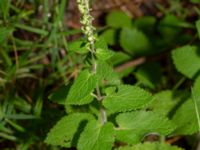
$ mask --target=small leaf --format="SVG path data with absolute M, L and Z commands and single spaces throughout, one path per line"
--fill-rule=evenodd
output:
M 125 12 L 116 11 L 112 11 L 111 13 L 107 15 L 106 20 L 106 24 L 109 26 L 116 28 L 127 27 L 131 27 L 132 23 L 132 22 L 131 18 L 124 13 Z
M 89 50 L 87 49 L 86 42 L 82 40 L 76 40 L 78 41 L 74 41 L 70 43 L 68 47 L 68 51 L 75 52 L 81 54 L 87 53 Z
M 174 125 L 164 116 L 157 113 L 152 112 L 148 111 L 136 111 L 132 112 L 124 113 L 118 115 L 116 119 L 117 124 L 119 125 L 119 129 L 117 131 L 117 139 L 119 139 L 121 141 L 126 142 L 130 144 L 134 144 L 140 142 L 145 135 L 153 133 L 164 135 L 167 135 L 171 133 L 174 129 Z
M 121 147 L 115 150 L 183 150 L 183 149 L 176 146 L 173 146 L 166 143 L 161 143 L 155 142 L 153 143 L 148 142 L 142 143 L 132 146 L 129 146 Z
M 172 55 L 173 61 L 175 65 L 177 70 L 181 73 L 189 78 L 193 78 L 200 70 L 200 50 L 195 46 L 186 45 L 186 46 L 181 47 L 173 50 L 172 53 Z
M 110 50 L 107 50 L 99 48 L 97 49 L 96 50 L 96 55 L 99 60 L 103 60 L 104 61 L 110 58 L 114 55 L 114 52 Z
M 70 89 L 69 94 L 68 93 L 66 104 L 81 105 L 90 103 L 93 99 L 91 95 L 91 94 L 96 86 L 97 82 L 97 78 L 96 78 L 95 74 L 90 74 L 88 70 L 83 70 L 85 71 L 82 71 L 74 82 Z
M 152 100 L 152 98 L 151 94 L 144 90 L 136 86 L 125 85 L 121 85 L 118 87 L 118 91 L 112 94 L 106 96 L 104 100 L 103 101 L 103 105 L 109 110 L 113 112 L 117 112 L 128 111 L 144 107 L 144 106 Z
M 120 80 L 118 75 L 113 71 L 112 67 L 107 64 L 106 62 L 102 61 L 97 61 L 97 74 L 96 72 L 99 81 L 106 80 L 108 83 L 113 84 L 120 84 Z
M 115 40 L 116 36 L 116 30 L 112 29 L 108 29 L 104 31 L 100 36 L 100 38 L 102 38 L 108 43 L 106 44 L 113 45 L 116 43 L 116 38 Z
M 112 124 L 111 123 L 107 123 L 103 125 L 102 125 L 95 120 L 94 121 L 90 121 L 86 126 L 82 134 L 81 134 L 80 138 L 78 142 L 78 149 L 81 150 L 110 150 L 112 149 L 112 145 L 114 141 L 114 128 Z
M 85 113 L 76 113 L 64 117 L 60 120 L 57 123 L 50 131 L 48 134 L 46 140 L 45 138 L 45 143 L 57 146 L 68 147 L 76 146 L 73 144 L 75 144 L 73 140 L 77 139 L 79 137 L 75 137 L 75 135 L 77 132 L 79 128 L 83 128 L 83 126 L 80 126 L 84 123 L 89 120 L 92 120 L 93 118 L 93 116 L 89 114 Z
M 124 50 L 125 51 L 133 55 L 141 55 L 148 54 L 150 49 L 150 43 L 148 39 L 144 33 L 135 28 L 123 28 L 120 34 L 120 44 L 121 46 Z

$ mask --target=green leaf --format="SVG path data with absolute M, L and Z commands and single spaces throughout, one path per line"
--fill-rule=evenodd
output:
M 190 98 L 179 107 L 176 111 L 173 117 L 172 116 L 172 120 L 177 126 L 176 131 L 175 129 L 174 134 L 179 135 L 191 135 L 197 132 L 198 130 L 198 124 L 196 115 L 194 102 L 193 102 L 191 98 Z M 200 105 L 200 101 L 197 102 L 198 106 Z
M 199 38 L 200 38 L 200 20 L 196 21 L 196 26 Z
M 149 104 L 148 109 L 153 110 L 155 112 L 162 113 L 164 115 L 173 115 L 175 110 L 176 110 L 178 105 L 186 100 L 190 95 L 190 93 L 186 91 L 175 91 L 165 90 L 167 91 L 162 91 L 154 95 L 154 99 L 150 105 Z
M 145 64 L 139 67 L 140 68 L 136 71 L 135 75 L 139 82 L 140 83 L 141 83 L 147 86 L 152 89 L 155 89 L 157 85 L 161 82 L 162 73 L 161 72 L 161 66 L 157 63 L 149 63 Z
M 65 104 L 65 101 L 68 94 L 69 90 L 71 86 L 71 84 L 67 84 L 69 85 L 64 85 L 50 95 L 48 96 L 50 97 L 48 97 L 50 101 L 55 102 L 59 104 Z
M 83 70 L 85 71 L 82 71 L 74 82 L 70 89 L 69 94 L 68 93 L 66 104 L 81 105 L 90 103 L 93 99 L 93 96 L 92 98 L 91 94 L 96 86 L 97 82 L 97 79 L 95 74 L 90 74 L 88 70 Z
M 189 99 L 180 105 L 178 109 L 176 109 L 176 111 L 172 118 L 172 121 L 177 125 L 177 129 L 175 130 L 174 134 L 183 135 L 191 135 L 194 133 L 198 132 L 198 130 L 199 128 L 196 114 L 194 101 L 190 98 Z M 195 96 L 195 103 L 196 101 L 198 108 L 197 108 L 200 112 L 200 107 L 199 109 L 200 103 L 200 75 L 195 81 L 193 89 L 193 93 Z
M 116 41 L 115 37 L 116 39 L 116 30 L 112 29 L 108 29 L 104 31 L 100 36 L 100 38 L 103 38 L 107 43 L 107 44 L 111 45 L 115 45 Z
M 154 112 L 148 111 L 135 111 L 133 112 L 123 113 L 118 115 L 116 119 L 117 124 L 119 125 L 119 129 L 117 131 L 117 139 L 119 139 L 119 140 L 130 144 L 134 144 L 139 142 L 147 135 L 152 133 L 155 134 L 167 135 L 171 133 L 174 130 L 174 126 L 169 119 L 164 116 Z
M 69 42 L 68 51 L 75 52 L 81 54 L 87 53 L 89 50 L 87 49 L 86 42 L 83 40 L 78 40 L 74 41 L 70 43 Z
M 172 55 L 173 61 L 175 65 L 177 70 L 181 73 L 189 78 L 193 78 L 200 70 L 200 50 L 195 46 L 186 45 L 186 46 L 181 47 L 173 50 L 172 53 Z
M 171 42 L 171 40 L 173 40 L 178 34 L 181 30 L 181 28 L 176 26 L 178 25 L 176 24 L 179 24 L 181 22 L 176 16 L 171 14 L 168 14 L 160 21 L 158 29 L 160 32 L 163 38 L 167 41 Z
M 121 52 L 115 52 L 113 56 L 108 60 L 109 64 L 114 65 L 112 66 L 118 65 L 122 63 L 131 59 L 131 56 L 125 53 Z
M 200 96 L 200 77 L 199 75 L 195 81 L 193 89 L 195 93 L 199 96 Z
M 107 64 L 106 62 L 102 61 L 97 61 L 97 69 L 96 73 L 99 81 L 101 82 L 103 80 L 110 84 L 120 84 L 120 80 L 118 75 L 113 71 L 112 67 Z
M 156 18 L 153 16 L 145 16 L 137 18 L 134 22 L 134 26 L 139 29 L 143 31 L 145 31 L 145 33 L 151 31 L 155 30 L 154 29 L 154 26 L 156 22 Z
M 106 19 L 106 23 L 107 25 L 115 28 L 130 27 L 132 26 L 132 22 L 131 18 L 124 13 L 125 12 L 116 11 L 112 11 L 111 13 L 107 15 Z
M 77 141 L 73 141 L 76 140 L 78 138 L 76 134 L 80 132 L 79 130 L 83 128 L 84 127 L 83 125 L 89 120 L 90 120 L 94 119 L 92 115 L 85 113 L 74 113 L 76 114 L 71 114 L 62 118 L 62 119 L 58 121 L 56 125 L 51 129 L 47 136 L 45 140 L 45 143 L 57 146 L 68 147 L 77 146 L 75 145 Z
M 127 147 L 129 146 L 127 146 L 118 148 L 117 150 L 181 150 L 183 149 L 176 146 L 173 146 L 165 143 L 161 143 L 155 142 L 153 143 L 147 142 L 143 143 L 142 143 L 132 146 Z
M 200 2 L 200 0 L 189 0 L 193 3 L 199 4 Z
M 110 150 L 112 149 L 112 145 L 114 141 L 114 128 L 112 124 L 111 123 L 107 123 L 103 125 L 101 125 L 98 121 L 94 120 L 95 121 L 90 121 L 85 128 L 82 134 L 81 134 L 80 138 L 78 142 L 78 149 L 81 150 Z
M 110 50 L 100 49 L 102 48 L 97 48 L 96 51 L 96 55 L 99 60 L 103 60 L 104 61 L 110 58 L 114 55 L 114 52 Z
M 118 87 L 118 91 L 112 94 L 106 96 L 104 100 L 103 99 L 103 104 L 106 108 L 112 112 L 119 112 L 128 111 L 141 108 L 145 106 L 147 104 L 152 100 L 152 97 L 150 93 L 136 86 L 125 85 L 121 85 Z
M 150 43 L 148 39 L 144 33 L 135 28 L 123 28 L 120 34 L 120 44 L 121 46 L 124 50 L 125 51 L 133 55 L 141 55 L 148 54 L 150 49 Z

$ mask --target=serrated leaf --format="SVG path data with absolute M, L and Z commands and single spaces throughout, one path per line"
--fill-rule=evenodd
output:
M 98 49 L 98 48 L 101 49 L 108 50 L 108 46 L 105 40 L 103 39 L 105 38 L 98 38 L 95 43 L 95 48 Z
M 124 13 L 124 12 L 117 11 L 113 11 L 107 15 L 106 20 L 106 24 L 109 26 L 116 28 L 127 27 L 131 27 L 132 23 L 132 22 L 131 18 Z
M 118 75 L 113 71 L 112 67 L 108 65 L 105 61 L 97 61 L 97 69 L 96 73 L 99 81 L 100 81 L 104 80 L 110 84 L 120 84 L 120 80 Z
M 90 74 L 88 70 L 83 70 L 85 71 L 82 71 L 74 82 L 70 89 L 69 93 L 67 97 L 66 104 L 70 104 L 77 105 L 87 104 L 91 102 L 93 99 L 91 95 L 91 94 L 96 86 L 97 82 L 97 78 L 95 74 Z
M 196 21 L 196 26 L 199 38 L 200 38 L 200 20 Z
M 96 56 L 99 60 L 103 60 L 104 61 L 110 58 L 114 55 L 114 52 L 110 50 L 100 49 L 102 48 L 97 48 L 96 51 Z
M 112 145 L 114 141 L 114 128 L 112 124 L 111 123 L 107 123 L 103 125 L 98 122 L 98 121 L 95 120 L 88 123 L 80 137 L 79 141 L 78 142 L 78 149 L 81 150 L 110 150 L 112 149 Z
M 167 135 L 171 133 L 174 129 L 174 126 L 170 120 L 164 116 L 154 112 L 148 111 L 136 111 L 132 112 L 124 113 L 118 115 L 116 119 L 117 124 L 119 125 L 119 129 L 116 131 L 117 135 L 117 139 L 118 139 L 121 141 L 126 142 L 130 144 L 134 144 L 140 142 L 144 136 L 149 134 L 152 133 L 156 134 L 155 133 L 163 135 Z
M 75 135 L 77 132 L 79 128 L 83 128 L 83 123 L 85 123 L 89 120 L 90 120 L 94 119 L 92 115 L 85 113 L 76 113 L 64 117 L 60 120 L 57 123 L 50 131 L 48 134 L 46 139 L 45 140 L 46 143 L 49 144 L 57 146 L 67 147 L 76 146 L 73 144 L 76 144 L 74 140 L 75 140 L 79 137 L 75 137 Z
M 155 142 L 153 143 L 147 142 L 139 144 L 133 146 L 129 146 L 121 147 L 115 150 L 183 150 L 183 149 L 176 146 L 173 146 L 166 143 L 161 143 Z
M 187 45 L 173 50 L 172 53 L 172 55 L 173 61 L 175 65 L 177 70 L 181 73 L 189 78 L 193 78 L 200 70 L 200 54 L 199 56 L 200 50 L 195 46 Z
M 70 43 L 69 42 L 68 51 L 73 52 L 80 53 L 78 54 L 83 54 L 89 52 L 89 50 L 87 48 L 86 42 L 83 40 L 76 40 L 78 41 L 74 41 Z
M 144 107 L 144 106 L 152 100 L 152 97 L 150 93 L 136 86 L 125 85 L 121 85 L 118 87 L 118 91 L 112 94 L 106 96 L 104 100 L 103 99 L 103 104 L 106 108 L 112 112 L 119 112 L 128 111 Z
M 129 54 L 136 55 L 141 55 L 148 54 L 150 49 L 150 43 L 148 39 L 144 33 L 135 28 L 123 28 L 120 34 L 120 44 L 124 51 L 128 52 Z

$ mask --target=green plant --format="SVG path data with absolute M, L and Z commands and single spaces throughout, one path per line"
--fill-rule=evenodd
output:
M 152 150 L 156 148 L 165 150 L 180 149 L 163 143 L 163 138 L 178 135 L 185 135 L 192 134 L 198 131 L 198 126 L 195 108 L 189 92 L 173 90 L 163 91 L 158 93 L 153 96 L 149 91 L 135 85 L 127 85 L 122 83 L 119 76 L 115 73 L 109 63 L 110 58 L 114 55 L 114 52 L 108 49 L 107 43 L 111 45 L 115 42 L 112 38 L 115 33 L 115 28 L 122 28 L 120 36 L 120 43 L 124 51 L 134 56 L 138 56 L 151 53 L 145 50 L 152 49 L 152 44 L 144 34 L 136 28 L 131 28 L 131 22 L 127 16 L 118 12 L 113 12 L 107 19 L 107 23 L 114 29 L 109 29 L 99 37 L 94 33 L 95 29 L 92 25 L 93 17 L 90 15 L 89 0 L 77 0 L 78 5 L 82 16 L 81 22 L 83 26 L 82 28 L 85 38 L 74 42 L 69 45 L 69 51 L 79 53 L 85 56 L 84 66 L 75 80 L 72 85 L 68 84 L 62 91 L 62 102 L 65 106 L 67 115 L 62 118 L 57 123 L 49 132 L 45 141 L 48 144 L 64 147 L 75 147 L 80 150 L 93 150 L 130 149 L 147 149 L 151 147 Z M 197 48 L 189 45 L 173 50 L 172 57 L 177 70 L 187 77 L 192 79 L 197 74 L 200 68 L 199 64 L 200 60 Z M 145 67 L 136 73 L 137 77 L 142 80 L 154 90 L 156 79 L 151 80 L 145 77 L 145 71 L 151 70 L 151 67 L 156 68 L 156 70 L 160 70 L 158 65 L 143 66 Z M 147 135 L 155 134 L 159 136 L 161 143 L 148 144 L 150 143 L 140 144 Z M 113 23 L 116 13 L 126 20 L 125 21 Z M 194 90 L 195 96 L 199 94 L 199 77 L 194 86 Z M 59 99 L 59 94 L 55 93 L 51 97 L 53 97 Z M 195 98 L 196 106 L 200 103 L 200 99 Z M 125 143 L 126 147 L 119 148 L 117 145 L 124 145 L 121 143 Z M 171 37 L 177 34 L 173 29 Z M 134 43 L 130 40 L 134 40 L 138 42 Z M 159 71 L 157 71 L 158 76 L 160 76 Z M 164 42 L 169 43 L 168 39 Z M 175 17 L 169 16 L 170 19 Z M 166 30 L 172 30 L 168 28 Z M 186 59 L 189 61 L 184 61 Z

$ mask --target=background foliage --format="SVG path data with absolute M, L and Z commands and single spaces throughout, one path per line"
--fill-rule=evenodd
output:
M 76 146 L 80 149 L 89 149 L 92 142 L 96 149 L 105 142 L 105 149 L 109 149 L 114 141 L 113 134 L 117 139 L 113 147 L 117 149 L 142 149 L 160 147 L 164 149 L 180 149 L 159 142 L 139 144 L 139 140 L 150 141 L 158 136 L 153 134 L 144 136 L 147 132 L 156 131 L 166 136 L 165 142 L 187 149 L 195 149 L 198 145 L 198 108 L 200 101 L 200 79 L 199 75 L 200 67 L 200 60 L 199 39 L 200 35 L 199 6 L 199 0 L 181 1 L 177 0 L 169 1 L 142 1 L 138 3 L 126 0 L 117 2 L 113 1 L 90 1 L 93 8 L 92 14 L 95 18 L 94 22 L 100 42 L 96 42 L 98 63 L 98 77 L 91 76 L 88 72 L 83 70 L 88 68 L 90 64 L 86 46 L 86 40 L 81 33 L 79 19 L 80 15 L 77 10 L 75 1 L 41 0 L 0 0 L 0 149 L 17 149 L 21 150 L 32 149 L 63 149 L 56 145 L 67 147 Z M 108 123 L 101 127 L 92 114 L 98 115 L 97 106 L 88 95 L 95 87 L 95 81 L 103 78 L 107 84 L 102 83 L 101 91 L 106 95 L 103 105 L 108 111 L 110 121 L 126 130 L 120 130 L 115 133 L 113 124 Z M 81 131 L 80 124 L 84 127 L 84 134 L 78 135 L 77 128 Z M 88 88 L 87 90 L 78 83 L 83 80 Z M 132 107 L 143 111 L 128 112 Z M 92 103 L 88 105 L 76 106 L 67 104 L 85 104 Z M 89 137 L 91 143 L 87 145 L 85 140 Z M 74 97 L 78 87 L 80 94 Z M 127 137 L 125 133 L 133 133 L 131 137 Z M 114 86 L 122 83 L 127 84 L 118 86 L 116 90 Z M 151 124 L 149 131 L 144 130 Z M 97 137 L 100 142 L 92 141 Z M 84 101 L 79 101 L 81 97 L 85 97 Z M 86 120 L 93 120 L 86 125 Z M 49 131 L 54 134 L 46 136 Z M 124 142 L 128 143 L 133 146 L 124 145 Z M 154 110 L 149 113 L 143 110 Z M 117 112 L 125 112 L 116 116 Z M 91 133 L 95 133 L 94 137 L 90 137 Z M 147 106 L 142 104 L 150 101 Z M 70 85 L 74 79 L 74 86 Z M 129 103 L 122 103 L 126 99 Z M 128 98 L 123 96 L 124 91 Z M 75 139 L 80 136 L 79 142 Z M 112 85 L 110 88 L 104 85 Z M 161 118 L 158 114 L 167 118 Z M 118 103 L 112 102 L 117 99 Z M 106 4 L 106 8 L 101 7 Z M 69 99 L 66 104 L 66 98 Z M 70 132 L 66 129 L 70 128 Z

